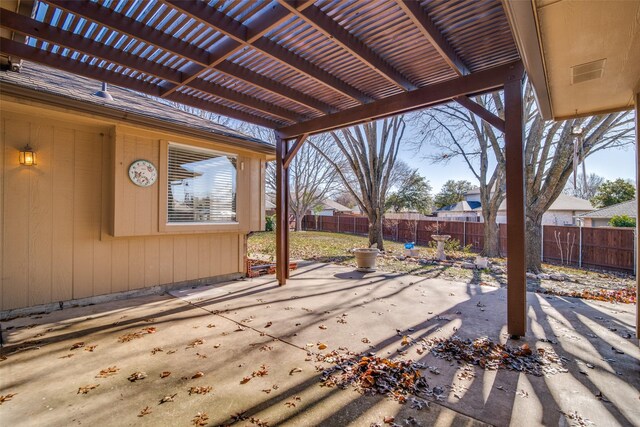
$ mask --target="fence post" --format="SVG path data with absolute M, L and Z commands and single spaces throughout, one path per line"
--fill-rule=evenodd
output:
M 467 246 L 466 245 L 466 218 L 463 222 L 463 247 Z
M 582 266 L 582 227 L 580 224 L 579 231 L 579 268 L 583 267 Z
M 354 215 L 353 220 L 353 232 L 352 234 L 356 235 L 356 218 Z
M 544 226 L 542 223 L 541 228 L 541 262 L 544 262 L 544 235 L 545 237 L 544 230 Z
M 337 215 L 337 231 L 339 234 L 340 230 L 340 215 Z

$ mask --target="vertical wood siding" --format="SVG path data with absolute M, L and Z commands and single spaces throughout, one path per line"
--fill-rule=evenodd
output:
M 121 179 L 114 182 L 112 174 L 120 168 L 114 164 L 114 157 L 159 159 L 159 144 L 157 139 L 124 134 L 116 136 L 127 142 L 120 146 L 122 153 L 115 153 L 113 127 L 96 127 L 3 113 L 0 124 L 0 309 L 4 310 L 138 289 L 152 286 L 234 273 L 243 271 L 243 245 L 245 231 L 200 234 L 164 235 L 158 233 L 158 191 L 138 191 Z M 244 189 L 239 185 L 239 207 L 251 212 L 242 228 L 257 229 L 263 221 L 258 211 L 262 202 L 260 197 L 240 196 Z M 247 157 L 245 168 L 247 179 L 245 192 L 256 193 L 263 187 L 262 160 Z M 28 143 L 36 150 L 38 163 L 35 167 L 19 166 L 18 150 Z M 115 238 L 108 235 L 114 211 L 118 207 L 122 209 L 121 228 L 130 232 L 132 237 Z M 124 162 L 119 172 L 126 173 L 128 163 Z

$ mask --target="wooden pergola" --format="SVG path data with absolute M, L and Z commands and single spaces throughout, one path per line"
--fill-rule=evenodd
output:
M 276 134 L 277 194 L 277 280 L 283 286 L 289 276 L 289 241 L 287 220 L 289 185 L 288 166 L 309 135 L 441 104 L 455 100 L 504 133 L 506 149 L 508 241 L 508 332 L 519 337 L 526 332 L 526 298 L 523 157 L 522 88 L 524 68 L 503 3 L 499 0 L 432 0 L 426 1 L 378 0 L 374 1 L 340 0 L 260 1 L 102 0 L 94 1 L 42 0 L 35 3 L 22 0 L 14 9 L 0 8 L 1 35 L 0 52 L 14 69 L 25 59 L 151 95 L 274 129 Z M 497 117 L 468 97 L 503 89 L 505 98 L 504 117 Z

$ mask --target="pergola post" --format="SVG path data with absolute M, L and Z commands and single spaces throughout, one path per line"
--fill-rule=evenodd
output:
M 284 162 L 288 149 L 288 145 L 286 140 L 276 135 L 276 277 L 280 285 L 284 285 L 289 275 L 289 236 L 288 217 L 289 171 Z
M 638 220 L 638 212 L 640 212 L 640 129 L 640 91 L 635 94 L 635 107 L 636 129 L 636 234 L 639 238 L 635 238 L 636 244 L 635 252 L 636 262 L 636 284 L 637 288 L 636 293 L 636 339 L 640 341 L 640 243 L 639 245 L 640 237 L 638 234 L 639 227 Z
M 527 328 L 526 315 L 526 264 L 524 179 L 523 124 L 522 75 L 515 75 L 504 85 L 505 111 L 505 141 L 507 225 L 507 257 L 508 261 L 507 270 L 507 331 L 514 338 L 524 336 Z

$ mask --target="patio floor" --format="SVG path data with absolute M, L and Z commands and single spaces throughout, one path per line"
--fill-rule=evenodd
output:
M 397 425 L 589 425 L 640 425 L 640 350 L 633 339 L 634 307 L 528 293 L 530 329 L 525 340 L 509 342 L 505 333 L 506 290 L 449 281 L 379 273 L 363 275 L 348 268 L 325 264 L 308 264 L 293 273 L 285 287 L 279 287 L 272 276 L 76 308 L 2 322 L 3 359 L 0 363 L 0 395 L 15 394 L 0 405 L 0 419 L 3 425 L 193 425 L 196 414 L 207 413 L 206 425 L 230 424 L 234 414 L 246 411 L 240 425 L 353 426 L 384 425 L 384 417 L 394 416 Z M 330 367 L 308 356 L 308 351 L 322 353 L 341 347 L 357 352 L 375 351 L 379 357 L 397 357 L 399 349 L 407 352 L 402 358 L 416 360 L 438 368 L 439 374 L 424 370 L 429 386 L 445 388 L 444 399 L 418 411 L 385 397 L 362 395 L 350 388 L 321 387 L 317 366 Z M 419 346 L 402 346 L 403 334 L 415 339 L 455 335 L 465 338 L 487 337 L 519 346 L 526 342 L 531 348 L 550 347 L 566 359 L 569 372 L 539 377 L 506 370 L 486 371 L 474 366 L 474 375 L 459 375 L 463 366 L 428 353 L 418 354 Z M 189 393 L 191 387 L 213 387 L 208 394 Z M 127 379 L 134 372 L 146 372 L 146 378 L 133 382 Z M 101 370 L 115 366 L 113 374 L 96 379 Z M 160 404 L 162 397 L 175 395 L 172 401 Z M 251 376 L 265 367 L 268 374 Z M 318 343 L 326 344 L 327 350 L 318 350 Z M 150 414 L 138 416 L 146 406 Z

